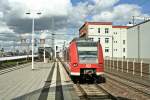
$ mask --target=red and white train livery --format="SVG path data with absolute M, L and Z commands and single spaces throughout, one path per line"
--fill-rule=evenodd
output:
M 99 81 L 102 77 L 104 72 L 104 62 L 102 48 L 100 42 L 95 42 L 90 39 L 74 39 L 70 44 L 68 50 L 69 63 L 70 75 L 72 78 L 74 82 L 79 81 L 79 79 L 88 79 L 89 75 L 91 77 L 95 77 L 99 79 Z

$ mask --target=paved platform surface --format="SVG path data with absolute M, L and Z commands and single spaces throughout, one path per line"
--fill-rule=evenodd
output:
M 79 99 L 76 94 L 73 87 L 73 84 L 69 77 L 62 66 L 60 62 L 46 63 L 40 62 L 36 62 L 34 66 L 35 66 L 35 70 L 31 70 L 31 65 L 29 65 L 26 67 L 16 70 L 9 72 L 5 74 L 0 75 L 0 100 L 11 100 L 9 99 L 16 100 L 79 100 Z

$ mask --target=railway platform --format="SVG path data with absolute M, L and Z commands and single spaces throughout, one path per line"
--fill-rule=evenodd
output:
M 44 62 L 35 62 L 34 67 L 35 65 L 35 69 L 33 71 L 31 68 L 31 64 L 25 64 L 24 67 L 16 69 L 7 73 L 1 74 L 0 77 L 0 100 L 11 100 L 9 99 L 16 100 L 79 100 L 78 96 L 77 96 L 73 87 L 73 84 L 71 80 L 67 74 L 65 70 L 62 66 L 60 62 L 56 61 L 58 62 L 42 63 Z

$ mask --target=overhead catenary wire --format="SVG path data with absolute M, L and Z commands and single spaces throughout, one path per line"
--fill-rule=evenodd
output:
M 134 26 L 136 19 L 142 20 L 146 21 L 144 20 L 150 19 L 150 17 L 138 16 L 134 16 L 133 14 L 132 18 L 132 22 Z M 150 2 L 150 0 L 142 0 L 141 4 L 140 2 L 139 5 L 140 6 L 145 6 L 143 5 L 147 4 L 147 2 Z
M 84 19 L 85 22 L 86 20 L 86 18 L 92 14 L 92 12 L 96 9 L 99 4 L 100 4 L 101 0 L 98 0 L 98 1 L 94 7 L 89 11 L 88 12 Z M 88 5 L 87 4 L 87 6 L 88 6 Z

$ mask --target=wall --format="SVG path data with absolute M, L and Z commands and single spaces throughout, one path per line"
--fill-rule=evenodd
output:
M 148 21 L 147 21 L 138 25 L 135 26 L 128 29 L 127 34 L 127 42 L 128 40 L 127 45 L 128 50 L 127 57 L 130 58 L 150 58 L 150 20 Z M 138 34 L 139 32 L 139 36 Z

